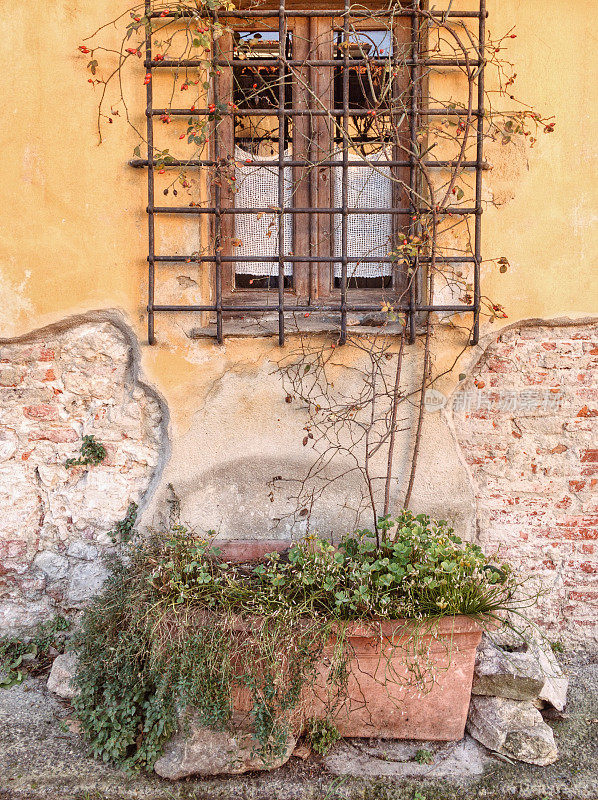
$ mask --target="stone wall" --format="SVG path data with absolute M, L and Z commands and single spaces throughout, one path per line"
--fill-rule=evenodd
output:
M 594 322 L 545 323 L 534 321 L 514 325 L 488 340 L 484 352 L 453 398 L 453 419 L 457 437 L 472 474 L 476 495 L 478 540 L 487 552 L 499 547 L 506 558 L 542 580 L 547 592 L 531 613 L 552 638 L 593 649 L 598 645 L 597 607 L 598 601 L 598 324 Z
M 55 613 L 79 608 L 99 587 L 104 576 L 100 553 L 113 544 L 109 532 L 125 515 L 131 500 L 147 506 L 146 518 L 168 510 L 166 489 L 173 484 L 181 501 L 182 521 L 204 531 L 218 522 L 220 538 L 270 538 L 272 501 L 267 496 L 267 477 L 297 465 L 304 417 L 284 402 L 274 378 L 253 372 L 221 384 L 234 383 L 235 392 L 209 393 L 195 419 L 170 456 L 165 407 L 153 391 L 137 379 L 137 340 L 117 317 L 99 313 L 44 329 L 18 340 L 0 340 L 0 628 L 8 630 L 30 625 Z M 499 548 L 506 558 L 542 580 L 547 592 L 532 612 L 551 636 L 574 646 L 597 647 L 596 608 L 598 597 L 598 381 L 598 322 L 518 322 L 485 340 L 472 367 L 453 396 L 449 413 L 427 415 L 413 507 L 452 519 L 463 536 L 474 535 L 487 552 Z M 85 434 L 92 434 L 107 448 L 107 459 L 97 466 L 65 468 L 66 459 L 77 456 Z M 340 513 L 341 497 L 328 501 L 329 523 L 323 517 L 316 529 L 325 534 Z M 228 526 L 226 514 L 247 516 L 246 507 L 256 516 L 255 534 L 248 537 L 236 516 Z M 227 467 L 229 450 L 252 465 L 254 475 Z M 397 448 L 398 475 L 404 470 L 403 456 L 410 451 L 406 438 Z M 189 471 L 188 452 L 201 454 L 198 464 L 206 475 Z M 248 495 L 242 503 L 228 497 L 238 484 Z M 254 412 L 248 407 L 249 397 L 259 401 Z M 222 425 L 234 421 L 234 436 Z M 276 451 L 281 464 L 266 460 Z M 428 493 L 418 490 L 418 484 L 430 484 Z M 222 497 L 209 489 L 218 482 Z M 269 425 L 273 414 L 280 424 Z M 281 436 L 287 446 L 280 452 Z
M 168 447 L 165 435 L 165 413 L 155 393 L 137 379 L 136 344 L 124 325 L 108 315 L 96 314 L 47 328 L 20 339 L 0 341 L 0 627 L 4 633 L 80 606 L 101 584 L 104 575 L 100 553 L 113 543 L 109 533 L 116 522 L 124 518 L 130 502 L 141 502 Z M 99 466 L 65 468 L 66 459 L 79 456 L 82 436 L 91 434 L 106 447 L 107 457 Z

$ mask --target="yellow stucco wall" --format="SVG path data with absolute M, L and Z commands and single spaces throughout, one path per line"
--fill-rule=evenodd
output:
M 142 341 L 144 372 L 165 396 L 172 412 L 176 432 L 183 434 L 210 382 L 240 360 L 256 363 L 273 347 L 269 342 L 229 342 L 223 351 L 211 343 L 191 342 L 178 332 L 177 325 L 157 317 L 158 345 L 150 349 L 145 343 L 146 258 L 145 174 L 125 166 L 136 140 L 121 119 L 107 129 L 104 145 L 98 146 L 95 119 L 97 93 L 87 82 L 84 57 L 76 51 L 84 36 L 127 6 L 120 0 L 55 0 L 49 4 L 24 0 L 3 0 L 0 21 L 0 89 L 3 114 L 1 141 L 3 202 L 0 235 L 0 331 L 10 337 L 85 310 L 121 308 Z M 536 147 L 523 153 L 508 148 L 497 156 L 496 172 L 487 179 L 514 196 L 498 208 L 489 208 L 483 219 L 484 257 L 507 256 L 513 268 L 503 276 L 495 268 L 483 270 L 484 293 L 504 304 L 510 322 L 522 318 L 588 314 L 598 309 L 598 235 L 598 184 L 594 179 L 598 149 L 598 83 L 593 1 L 489 0 L 489 30 L 498 34 L 516 25 L 518 38 L 511 40 L 509 58 L 517 64 L 518 94 L 542 113 L 556 115 L 556 132 L 540 137 Z M 143 108 L 142 68 L 130 95 Z

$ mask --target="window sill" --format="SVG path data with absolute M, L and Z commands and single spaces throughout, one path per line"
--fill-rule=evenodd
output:
M 263 314 L 258 316 L 237 317 L 223 321 L 224 338 L 270 338 L 278 336 L 278 314 Z M 340 315 L 316 313 L 310 314 L 285 312 L 285 336 L 293 336 L 311 334 L 338 334 L 340 330 Z M 347 334 L 372 335 L 383 333 L 387 335 L 400 335 L 402 326 L 399 322 L 387 322 L 387 315 L 380 312 L 355 313 L 350 311 L 347 316 Z M 216 326 L 214 322 L 204 327 L 192 328 L 187 334 L 190 339 L 216 338 Z

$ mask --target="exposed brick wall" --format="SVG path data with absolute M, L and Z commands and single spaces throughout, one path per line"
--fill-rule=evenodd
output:
M 525 571 L 540 576 L 548 591 L 532 613 L 553 638 L 595 649 L 598 640 L 598 323 L 550 325 L 538 323 L 508 328 L 488 345 L 480 360 L 453 398 L 453 416 L 456 433 L 476 486 L 479 542 L 488 550 L 500 546 L 503 553 Z
M 163 440 L 162 410 L 155 394 L 137 380 L 133 357 L 134 345 L 122 327 L 100 317 L 62 329 L 48 328 L 24 340 L 0 341 L 0 629 L 4 631 L 30 625 L 57 612 L 79 607 L 101 584 L 103 573 L 100 552 L 112 544 L 107 532 L 124 516 L 131 501 L 140 501 L 156 469 Z M 65 460 L 79 454 L 82 436 L 91 433 L 107 448 L 107 458 L 99 466 L 65 468 Z

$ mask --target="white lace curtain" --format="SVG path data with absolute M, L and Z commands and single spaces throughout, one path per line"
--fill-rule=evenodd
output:
M 278 168 L 274 166 L 244 165 L 246 160 L 259 161 L 272 160 L 272 155 L 267 158 L 256 157 L 236 146 L 235 159 L 242 166 L 236 168 L 236 183 L 235 206 L 240 207 L 265 208 L 278 205 Z M 390 149 L 384 149 L 367 157 L 373 167 L 348 167 L 348 206 L 355 208 L 390 208 L 392 203 L 392 181 L 389 167 L 375 167 L 375 161 L 390 159 Z M 347 256 L 352 257 L 387 257 L 392 235 L 392 214 L 364 215 L 356 214 L 348 217 L 348 237 Z M 250 257 L 256 255 L 278 257 L 278 215 L 265 213 L 260 217 L 256 214 L 235 214 L 235 239 L 240 243 L 234 249 L 234 255 Z M 361 264 L 349 263 L 348 277 L 377 277 L 391 274 L 391 263 L 369 262 Z M 241 274 L 260 275 L 278 275 L 278 262 L 247 261 L 237 263 L 236 272 Z M 292 254 L 292 215 L 288 214 L 284 216 L 284 254 Z M 293 183 L 291 166 L 284 169 L 284 205 L 292 204 Z M 334 167 L 334 207 L 340 207 L 342 200 L 342 169 Z M 334 215 L 334 256 L 340 258 L 342 225 L 340 215 Z M 284 275 L 292 275 L 292 263 L 285 262 Z M 341 277 L 341 264 L 334 264 L 334 277 Z M 335 153 L 334 160 L 342 160 L 342 153 Z M 359 157 L 350 153 L 351 161 Z M 285 151 L 285 158 L 289 158 L 289 151 Z
M 243 166 L 237 166 L 235 174 L 236 180 L 235 206 L 241 208 L 265 208 L 278 205 L 278 166 L 267 166 L 245 165 L 247 159 L 255 162 L 273 160 L 274 156 L 257 157 L 236 146 L 235 151 L 235 160 Z M 278 234 L 279 229 L 278 216 L 274 213 L 265 213 L 260 217 L 256 214 L 235 214 L 235 239 L 241 243 L 233 248 L 233 255 L 246 257 L 259 255 L 278 258 Z M 279 270 L 278 262 L 247 261 L 236 263 L 236 273 L 254 275 L 277 275 Z M 285 214 L 283 223 L 284 243 L 283 254 L 290 254 L 292 250 L 292 215 Z M 292 168 L 287 166 L 284 170 L 284 202 L 287 207 L 292 204 Z M 284 262 L 284 275 L 291 276 L 293 271 L 291 262 Z M 285 158 L 289 158 L 289 151 L 285 151 Z

